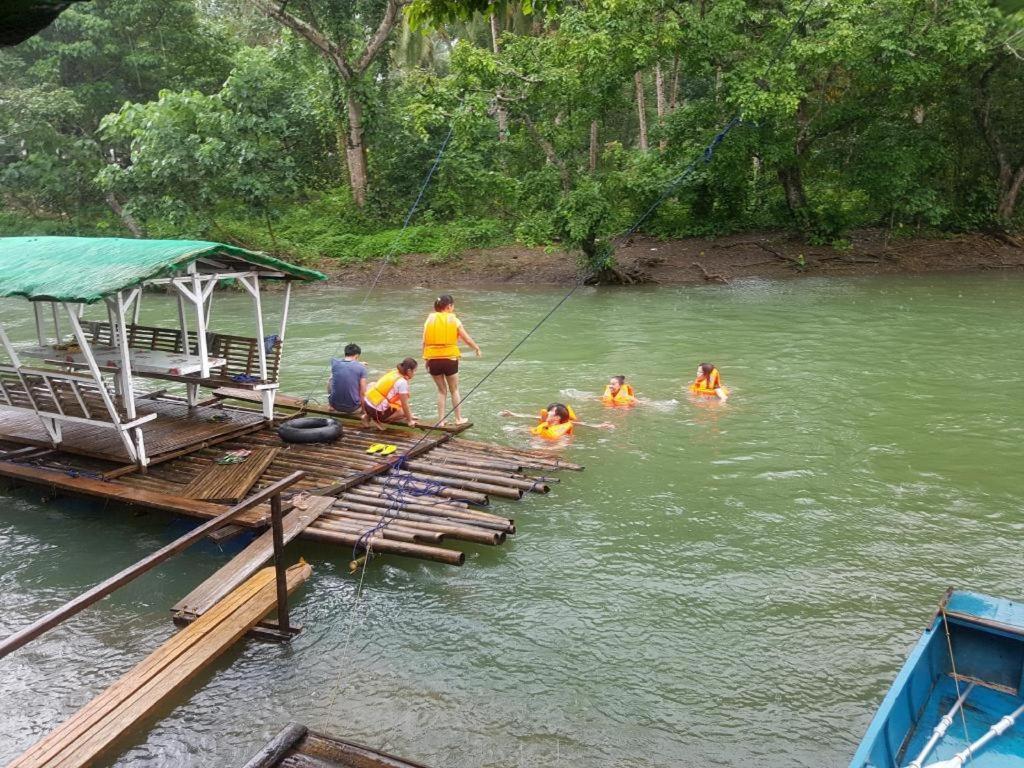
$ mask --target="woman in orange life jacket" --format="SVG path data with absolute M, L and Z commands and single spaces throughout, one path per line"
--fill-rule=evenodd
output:
M 689 391 L 695 395 L 708 397 L 717 396 L 722 402 L 728 399 L 728 389 L 721 384 L 719 370 L 712 364 L 704 362 L 698 366 L 696 380 L 689 387 Z
M 410 426 L 416 426 L 416 421 L 409 407 L 409 382 L 413 377 L 418 364 L 414 358 L 406 358 L 390 371 L 368 387 L 362 402 L 364 424 L 372 421 L 378 430 L 384 430 L 384 423 L 395 421 L 399 416 L 404 416 L 405 422 Z
M 481 356 L 481 349 L 465 330 L 461 322 L 454 314 L 454 298 L 446 294 L 437 298 L 434 303 L 434 312 L 430 313 L 424 325 L 423 336 L 423 355 L 430 373 L 438 390 L 438 426 L 444 426 L 446 398 L 450 393 L 456 424 L 463 424 L 469 421 L 461 416 L 461 399 L 458 376 L 460 352 L 458 341 L 462 341 L 475 351 L 476 356 Z
M 625 375 L 617 375 L 611 377 L 600 399 L 605 405 L 616 406 L 632 406 L 637 404 L 638 400 L 631 386 L 625 383 Z
M 581 426 L 605 429 L 615 429 L 614 425 L 609 423 L 592 424 L 580 421 L 571 407 L 561 403 L 553 403 L 540 411 L 538 423 L 530 429 L 531 434 L 550 440 L 554 440 L 573 433 L 575 426 Z M 506 410 L 499 412 L 499 416 L 530 419 L 537 419 L 538 415 L 522 414 Z

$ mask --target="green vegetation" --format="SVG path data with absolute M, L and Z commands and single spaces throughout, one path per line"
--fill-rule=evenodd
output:
M 446 260 L 466 249 L 518 241 L 530 245 L 562 244 L 582 254 L 586 268 L 601 274 L 615 268 L 609 239 L 635 221 L 733 116 L 742 120 L 644 224 L 643 231 L 660 237 L 720 234 L 754 228 L 789 227 L 813 242 L 843 245 L 845 232 L 862 225 L 957 230 L 1018 227 L 1024 178 L 1024 20 L 1020 8 L 974 0 L 783 0 L 769 4 L 744 0 L 590 0 L 580 3 L 494 3 L 447 0 L 311 0 L 290 4 L 259 0 L 97 0 L 74 5 L 43 33 L 0 54 L 0 227 L 6 233 L 64 233 L 210 237 L 305 259 L 365 260 L 395 253 L 424 252 Z M 448 130 L 455 132 L 412 226 L 396 241 L 401 221 Z

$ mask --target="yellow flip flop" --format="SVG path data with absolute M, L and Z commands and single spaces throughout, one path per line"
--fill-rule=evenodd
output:
M 365 452 L 369 454 L 375 454 L 383 452 L 387 445 L 380 443 L 376 443 L 371 445 L 367 448 Z
M 379 451 L 379 455 L 384 456 L 389 455 L 393 453 L 397 450 L 397 445 L 389 444 L 384 446 L 382 450 Z

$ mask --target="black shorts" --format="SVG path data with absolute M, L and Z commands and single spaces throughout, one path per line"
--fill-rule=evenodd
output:
M 432 359 L 427 361 L 427 369 L 431 376 L 449 376 L 457 374 L 459 370 L 459 359 L 441 358 L 437 359 Z

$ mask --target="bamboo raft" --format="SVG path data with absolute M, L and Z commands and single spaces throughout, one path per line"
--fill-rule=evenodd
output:
M 468 439 L 454 432 L 391 427 L 382 432 L 346 420 L 343 436 L 334 443 L 290 444 L 279 439 L 275 428 L 280 421 L 251 423 L 248 408 L 224 402 L 228 398 L 245 399 L 245 394 L 220 391 L 217 405 L 203 405 L 205 423 L 242 425 L 228 432 L 204 433 L 195 442 L 168 455 L 156 456 L 146 470 L 110 461 L 108 457 L 38 447 L 0 429 L 0 477 L 52 488 L 56 492 L 91 496 L 202 518 L 214 517 L 247 493 L 255 492 L 298 469 L 307 475 L 293 490 L 332 498 L 330 505 L 294 534 L 300 538 L 387 554 L 461 565 L 466 557 L 459 544 L 498 546 L 517 531 L 514 518 L 492 510 L 492 499 L 510 500 L 548 493 L 558 471 L 583 469 L 544 451 L 514 449 Z M 270 510 L 265 503 L 246 512 L 235 521 L 238 528 L 265 528 Z M 396 445 L 396 454 L 383 459 L 366 452 L 370 445 L 381 442 Z M 173 400 L 153 404 L 167 414 L 182 404 Z M 246 456 L 242 463 L 222 464 L 230 451 Z M 288 410 L 294 407 L 287 396 L 280 396 Z

